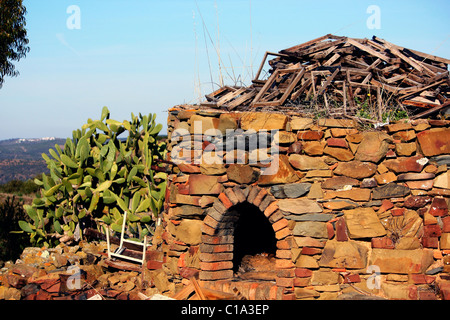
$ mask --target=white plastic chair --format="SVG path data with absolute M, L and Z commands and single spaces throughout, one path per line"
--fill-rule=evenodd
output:
M 115 252 L 111 252 L 109 234 L 109 226 L 107 227 L 108 229 L 106 233 L 107 243 L 108 254 L 108 258 L 115 257 L 123 259 L 129 260 L 140 263 L 141 265 L 144 264 L 147 245 L 147 236 L 144 236 L 144 243 L 132 240 L 124 239 L 126 221 L 127 215 L 127 211 L 125 211 L 123 219 L 119 248 Z M 124 242 L 142 246 L 143 248 L 142 257 L 141 259 L 121 254 L 125 251 Z

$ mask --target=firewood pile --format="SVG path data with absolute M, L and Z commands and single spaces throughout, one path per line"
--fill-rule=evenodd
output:
M 246 87 L 224 86 L 207 95 L 201 106 L 231 110 L 290 110 L 335 118 L 362 117 L 374 122 L 383 120 L 392 111 L 403 111 L 413 118 L 435 114 L 449 106 L 450 83 L 448 67 L 450 60 L 399 46 L 374 36 L 370 39 L 358 39 L 328 34 L 324 36 L 278 52 L 266 52 L 262 62 L 251 85 Z M 266 76 L 263 71 L 268 57 L 275 57 L 268 61 L 269 69 Z

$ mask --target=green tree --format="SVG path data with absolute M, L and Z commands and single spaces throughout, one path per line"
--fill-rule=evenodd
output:
M 25 14 L 26 14 L 26 7 L 22 4 L 22 0 L 0 0 L 0 88 L 2 87 L 5 75 L 13 77 L 18 75 L 19 73 L 15 68 L 13 61 L 18 61 L 26 56 L 30 49 L 28 46 L 29 41 L 27 37 Z

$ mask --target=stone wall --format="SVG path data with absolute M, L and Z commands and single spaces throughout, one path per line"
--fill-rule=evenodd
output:
M 394 299 L 450 299 L 450 218 L 448 214 L 450 191 L 450 121 L 432 120 L 399 121 L 376 130 L 359 127 L 353 120 L 333 119 L 312 119 L 293 114 L 250 112 L 233 113 L 188 109 L 180 106 L 170 109 L 168 118 L 169 154 L 178 165 L 170 179 L 163 222 L 163 248 L 172 272 L 181 279 L 187 274 L 199 271 L 203 285 L 222 290 L 231 290 L 228 280 L 232 279 L 233 218 L 228 212 L 239 203 L 248 202 L 259 208 L 271 223 L 277 240 L 276 262 L 277 280 L 259 286 L 251 283 L 241 286 L 241 291 L 252 290 L 253 297 L 276 299 L 336 299 L 353 294 Z M 227 132 L 239 132 L 243 133 L 273 133 L 267 144 L 260 143 L 257 149 L 246 147 L 235 150 L 220 150 Z M 278 165 L 275 171 L 269 167 L 275 159 Z

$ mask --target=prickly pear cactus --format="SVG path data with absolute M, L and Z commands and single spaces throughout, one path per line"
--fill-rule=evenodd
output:
M 98 226 L 99 219 L 107 224 L 116 232 L 121 232 L 123 213 L 127 210 L 127 233 L 134 238 L 140 238 L 152 232 L 155 220 L 163 207 L 166 185 L 167 174 L 158 159 L 165 159 L 165 144 L 156 139 L 163 125 L 155 123 L 156 114 L 131 116 L 131 121 L 125 120 L 121 122 L 111 119 L 109 110 L 104 106 L 100 120 L 89 119 L 85 125 L 73 132 L 72 139 L 67 139 L 63 149 L 58 145 L 49 150 L 50 156 L 42 155 L 50 171 L 49 175 L 42 174 L 42 179 L 35 179 L 35 183 L 40 186 L 40 197 L 35 198 L 31 205 L 23 206 L 33 223 L 22 221 L 18 224 L 24 232 L 29 232 L 32 243 L 51 246 L 67 239 L 79 238 L 85 226 Z

